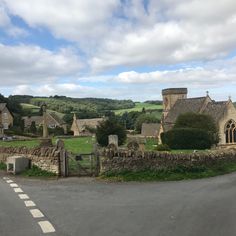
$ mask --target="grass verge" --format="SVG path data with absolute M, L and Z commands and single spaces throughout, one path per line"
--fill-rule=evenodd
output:
M 125 171 L 118 173 L 107 173 L 102 175 L 101 178 L 106 180 L 113 181 L 176 181 L 181 180 L 196 179 L 212 177 L 229 173 L 236 171 L 236 162 L 231 162 L 233 163 L 223 163 L 208 167 L 201 166 L 197 167 L 188 168 L 181 166 L 177 168 L 172 170 L 168 170 L 152 171 L 151 170 L 132 172 Z
M 56 177 L 56 174 L 45 170 L 43 170 L 40 168 L 34 165 L 33 164 L 32 168 L 25 171 L 21 173 L 22 176 L 31 177 L 43 177 L 47 178 L 52 177 Z

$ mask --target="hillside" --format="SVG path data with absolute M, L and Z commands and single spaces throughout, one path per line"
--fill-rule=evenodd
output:
M 16 100 L 22 104 L 24 109 L 29 111 L 33 113 L 38 110 L 42 103 L 46 102 L 48 109 L 64 114 L 70 114 L 73 112 L 80 114 L 81 116 L 92 117 L 96 117 L 105 115 L 107 111 L 108 112 L 112 110 L 125 109 L 135 108 L 135 103 L 130 100 L 117 100 L 111 99 L 89 98 L 72 98 L 63 96 L 45 97 L 39 97 L 15 95 L 10 97 L 15 100 Z

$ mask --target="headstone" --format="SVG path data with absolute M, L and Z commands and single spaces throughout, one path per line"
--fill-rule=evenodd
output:
M 64 149 L 64 145 L 65 147 L 64 142 L 64 141 L 60 139 L 57 139 L 56 142 L 56 146 L 59 150 L 59 148 Z
M 116 135 L 109 135 L 108 138 L 108 145 L 113 144 L 117 147 L 118 147 L 118 136 Z

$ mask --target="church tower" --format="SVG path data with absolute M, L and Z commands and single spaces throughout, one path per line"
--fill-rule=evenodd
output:
M 187 88 L 167 88 L 162 90 L 163 104 L 163 116 L 164 120 L 169 111 L 174 105 L 178 99 L 186 99 L 187 97 Z

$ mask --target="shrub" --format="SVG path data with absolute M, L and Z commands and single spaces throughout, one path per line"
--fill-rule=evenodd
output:
M 208 133 L 209 132 L 200 129 L 188 128 L 176 128 L 161 134 L 162 143 L 167 145 L 172 149 L 207 149 L 211 147 L 213 143 L 211 137 Z
M 157 144 L 156 150 L 159 151 L 171 151 L 170 147 L 166 144 L 159 144 L 158 146 Z
M 99 124 L 97 128 L 96 133 L 97 142 L 102 146 L 107 146 L 108 144 L 108 136 L 111 135 L 118 135 L 118 144 L 120 145 L 124 144 L 124 143 L 126 139 L 126 131 L 123 125 L 119 123 L 115 117 L 111 117 L 108 119 L 103 121 Z
M 219 141 L 219 139 L 217 127 L 215 122 L 211 116 L 205 114 L 189 113 L 185 113 L 179 115 L 174 126 L 174 129 L 179 128 L 191 128 L 201 130 L 203 130 L 207 132 L 211 139 L 212 144 L 217 144 Z

